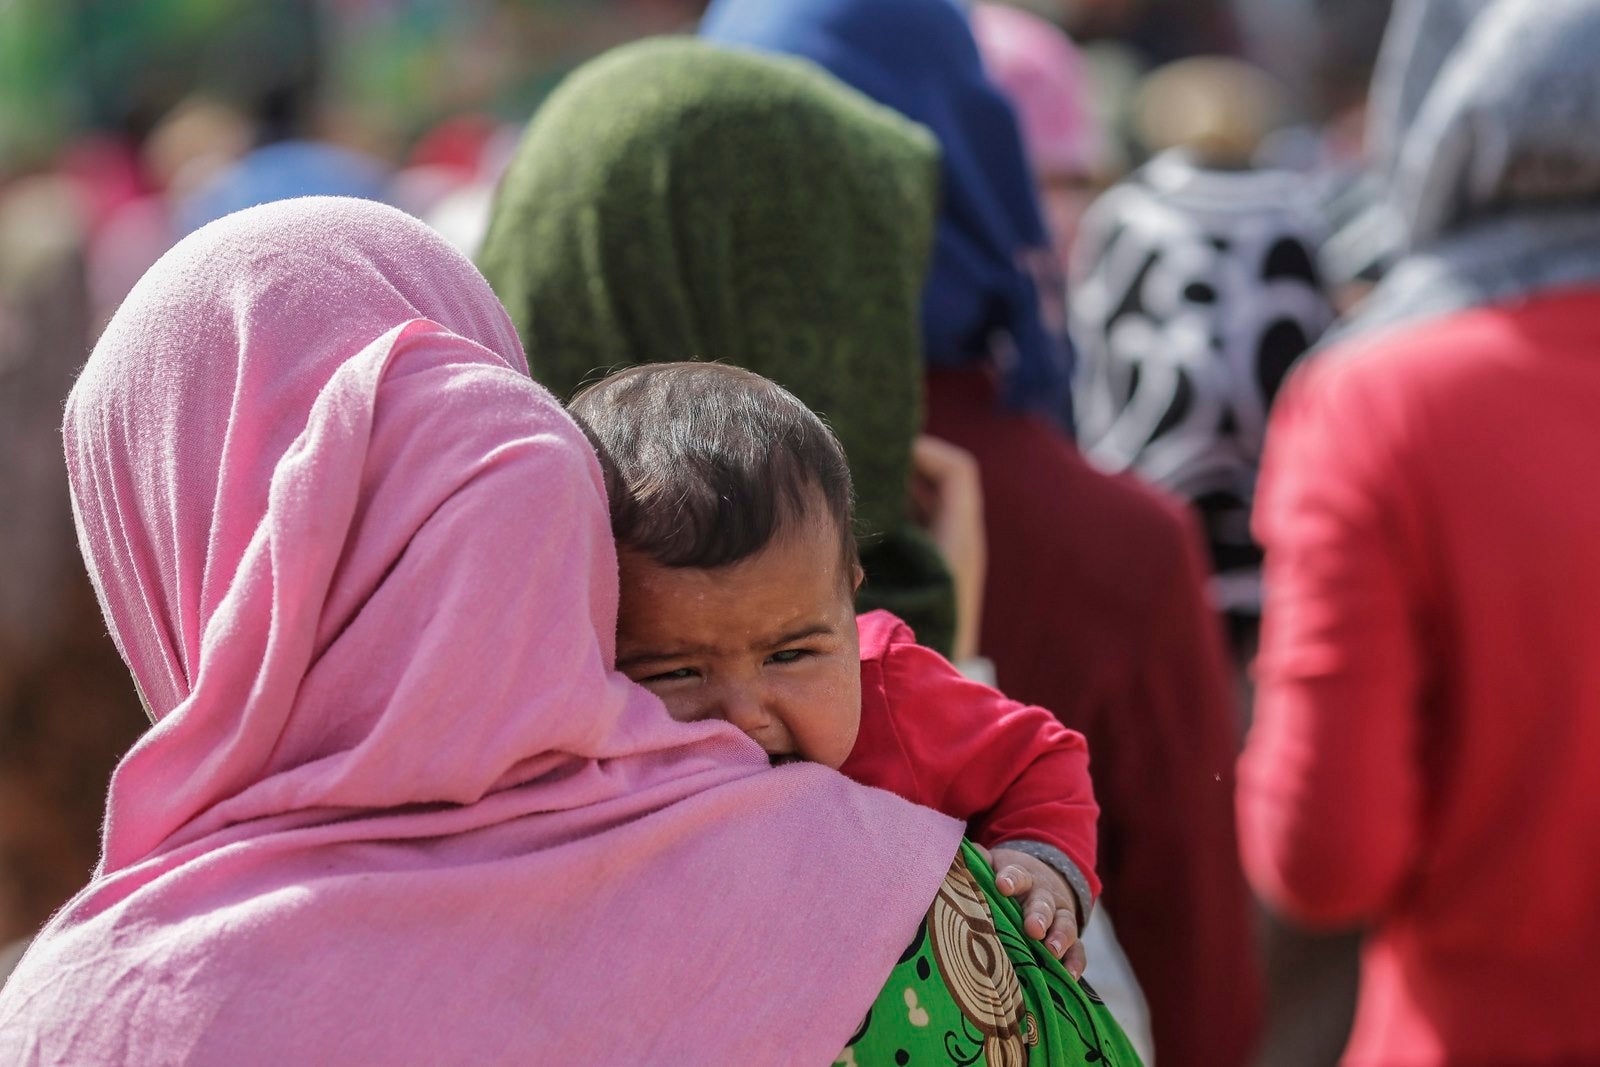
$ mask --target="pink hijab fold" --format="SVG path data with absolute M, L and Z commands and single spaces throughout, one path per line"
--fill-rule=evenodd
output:
M 19 1063 L 827 1062 L 850 1037 L 934 895 L 959 839 L 959 825 L 814 765 L 770 769 L 758 747 L 726 724 L 674 724 L 654 698 L 612 671 L 617 574 L 598 465 L 581 435 L 550 395 L 527 379 L 514 328 L 473 266 L 402 212 L 362 201 L 315 197 L 254 208 L 202 228 L 147 273 L 107 328 L 70 396 L 64 433 L 80 542 L 113 634 L 156 722 L 120 765 L 110 791 L 103 860 L 90 885 L 47 925 L 0 995 L 0 1062 Z

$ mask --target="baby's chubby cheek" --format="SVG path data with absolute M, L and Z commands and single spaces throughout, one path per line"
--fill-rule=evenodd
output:
M 809 760 L 837 769 L 844 764 L 855 744 L 859 731 L 861 710 L 860 705 L 859 674 L 855 675 L 847 681 L 842 678 L 824 700 L 815 705 L 809 721 L 793 732 L 798 746 Z

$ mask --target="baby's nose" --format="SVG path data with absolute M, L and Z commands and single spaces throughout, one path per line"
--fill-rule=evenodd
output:
M 748 734 L 754 734 L 768 723 L 770 718 L 761 695 L 755 687 L 736 687 L 728 687 L 721 696 L 721 718 Z

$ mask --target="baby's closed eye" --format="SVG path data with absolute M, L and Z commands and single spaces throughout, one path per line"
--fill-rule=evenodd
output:
M 668 682 L 692 679 L 697 676 L 697 672 L 692 668 L 683 667 L 631 679 L 638 684 L 645 685 L 656 683 Z

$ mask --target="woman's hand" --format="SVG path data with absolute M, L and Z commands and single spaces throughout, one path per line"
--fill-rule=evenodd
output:
M 913 443 L 912 503 L 914 519 L 925 528 L 945 558 L 953 574 L 957 606 L 957 621 L 952 659 L 957 662 L 976 657 L 986 571 L 986 545 L 983 520 L 983 501 L 978 465 L 970 453 L 943 440 L 920 434 Z

